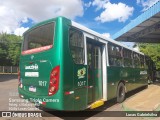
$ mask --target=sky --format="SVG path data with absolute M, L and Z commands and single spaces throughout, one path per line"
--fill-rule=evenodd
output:
M 33 25 L 44 20 L 45 20 L 59 16 L 63 16 L 68 18 L 85 26 L 105 36 L 106 37 L 110 37 L 121 29 L 126 25 L 145 11 L 159 0 L 47 0 L 49 1 L 41 0 L 31 0 L 33 1 L 27 0 L 0 0 L 0 33 L 5 32 L 11 34 L 15 34 L 20 36 Z

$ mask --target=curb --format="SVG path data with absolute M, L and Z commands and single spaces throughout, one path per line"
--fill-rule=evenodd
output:
M 122 104 L 122 109 L 125 111 L 138 111 L 125 106 L 123 102 Z
M 160 111 L 160 103 L 159 106 L 153 111 Z
M 138 112 L 138 110 L 132 109 L 128 107 L 125 106 L 124 103 L 122 103 L 122 107 L 123 111 L 129 112 L 132 111 Z M 142 117 L 143 119 L 147 118 L 152 119 L 156 119 L 158 117 L 153 117 L 155 116 L 151 117 Z M 152 111 L 160 111 L 160 105 L 154 110 Z
M 19 73 L 0 73 L 0 75 L 17 75 Z
M 122 103 L 122 109 L 125 111 L 138 111 L 138 110 L 130 108 L 129 107 L 124 105 L 124 103 Z M 160 111 L 160 104 L 153 110 L 154 111 Z

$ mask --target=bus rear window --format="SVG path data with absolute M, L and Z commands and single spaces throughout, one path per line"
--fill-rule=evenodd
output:
M 26 52 L 28 51 L 32 51 L 30 50 L 36 51 L 36 49 L 37 48 L 42 48 L 42 49 L 43 50 L 38 49 L 37 50 L 41 51 L 44 50 L 46 50 L 46 48 L 50 48 L 53 44 L 54 30 L 54 23 L 48 23 L 50 24 L 43 25 L 36 28 L 28 32 L 24 35 L 23 51 L 22 53 L 25 53 L 26 50 Z

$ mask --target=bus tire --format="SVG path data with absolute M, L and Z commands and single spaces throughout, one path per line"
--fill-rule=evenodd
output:
M 121 82 L 120 82 L 117 88 L 117 102 L 120 103 L 124 101 L 125 99 L 125 85 Z

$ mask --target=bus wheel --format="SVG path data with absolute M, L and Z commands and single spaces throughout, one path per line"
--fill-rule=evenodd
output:
M 125 86 L 122 82 L 120 83 L 119 84 L 117 90 L 117 102 L 121 103 L 122 102 L 124 101 L 125 97 Z

